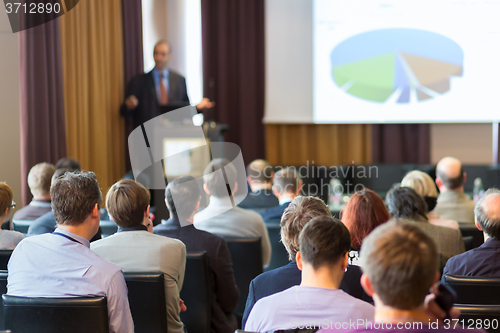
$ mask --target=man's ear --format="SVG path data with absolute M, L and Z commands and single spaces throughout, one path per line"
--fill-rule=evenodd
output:
M 366 274 L 362 274 L 360 281 L 363 288 L 367 295 L 371 296 L 372 297 L 375 292 L 371 283 L 371 282 Z
M 437 177 L 436 180 L 436 184 L 438 188 L 441 188 L 443 185 L 443 183 L 441 179 Z
M 233 196 L 236 192 L 237 193 L 238 188 L 238 184 L 239 183 L 235 182 L 232 192 Z
M 345 271 L 347 270 L 348 264 L 349 252 L 346 252 L 344 256 L 341 260 L 342 260 L 342 270 Z
M 199 211 L 200 203 L 202 201 L 198 201 L 195 207 L 194 213 L 195 213 Z
M 478 229 L 481 231 L 483 231 L 481 227 L 477 221 L 476 219 L 475 221 L 475 225 L 477 228 Z
M 251 188 L 252 184 L 252 179 L 249 177 L 246 178 L 248 183 L 250 186 Z
M 303 264 L 300 251 L 299 250 L 296 254 L 296 263 L 299 270 L 302 271 L 303 267 Z
M 272 188 L 272 190 L 275 196 L 279 198 L 280 194 L 276 187 L 276 186 L 273 185 Z
M 93 218 L 97 218 L 97 216 L 100 220 L 100 210 L 98 204 L 96 203 L 94 207 L 92 212 L 92 216 Z
M 210 195 L 210 192 L 206 184 L 204 184 L 203 187 L 204 191 L 209 195 Z
M 150 205 L 148 205 L 146 210 L 144 214 L 145 219 L 146 218 L 149 218 Z

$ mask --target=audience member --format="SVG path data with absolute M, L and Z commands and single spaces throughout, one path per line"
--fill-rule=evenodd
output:
M 391 218 L 383 201 L 376 193 L 368 189 L 355 192 L 350 198 L 340 215 L 342 222 L 345 224 L 349 231 L 351 236 L 351 250 L 349 253 L 349 264 L 354 265 L 360 265 L 359 258 L 359 252 L 364 238 L 374 229 L 378 226 L 386 222 Z
M 367 293 L 373 296 L 375 303 L 375 313 L 374 322 L 360 322 L 355 325 L 355 329 L 343 331 L 356 332 L 393 332 L 397 331 L 414 332 L 446 332 L 450 330 L 462 331 L 462 328 L 455 328 L 452 321 L 448 321 L 448 326 L 438 326 L 437 313 L 442 314 L 442 310 L 435 311 L 436 302 L 431 306 L 434 295 L 429 298 L 428 294 L 439 278 L 439 274 L 436 269 L 437 265 L 437 253 L 436 246 L 432 239 L 419 228 L 405 223 L 389 223 L 378 227 L 365 239 L 361 251 L 361 257 L 364 273 L 361 280 L 363 286 Z M 453 308 L 450 312 L 451 319 L 456 317 L 457 313 Z M 334 326 L 319 332 L 334 332 Z
M 298 172 L 293 168 L 285 168 L 276 173 L 273 180 L 273 192 L 279 200 L 279 206 L 271 207 L 260 213 L 265 222 L 279 222 L 283 213 L 293 199 L 300 195 L 303 183 L 299 176 Z
M 401 221 L 418 227 L 424 231 L 427 235 L 433 239 L 437 246 L 438 252 L 442 254 L 442 264 L 443 268 L 447 260 L 453 256 L 461 253 L 465 251 L 464 242 L 460 230 L 429 224 L 427 216 L 427 206 L 424 200 L 413 188 L 407 187 L 402 187 L 398 185 L 392 188 L 387 194 L 386 199 L 388 210 L 392 218 L 391 221 Z
M 206 251 L 208 257 L 210 274 L 210 283 L 212 295 L 211 300 L 211 332 L 232 333 L 239 327 L 236 318 L 232 313 L 237 306 L 239 292 L 233 275 L 232 262 L 225 240 L 220 237 L 198 229 L 193 224 L 193 218 L 198 209 L 200 203 L 201 189 L 193 176 L 183 176 L 169 182 L 165 192 L 166 202 L 171 218 L 152 228 L 154 233 L 160 235 L 178 239 L 184 243 L 188 252 Z M 188 217 L 183 220 L 183 216 Z
M 89 241 L 96 233 L 99 227 L 100 217 L 99 211 L 102 200 L 102 195 L 94 172 L 83 172 L 67 173 L 54 180 L 50 191 L 53 209 L 58 227 L 54 233 L 35 236 L 27 238 L 16 247 L 8 264 L 8 294 L 13 296 L 42 297 L 107 296 L 109 332 L 134 332 L 134 327 L 127 297 L 127 287 L 120 267 L 100 257 L 91 250 Z
M 230 237 L 261 237 L 263 261 L 264 267 L 269 264 L 271 256 L 271 247 L 267 228 L 262 218 L 258 213 L 235 206 L 232 193 L 236 193 L 237 189 L 236 174 L 236 169 L 230 162 L 224 159 L 214 159 L 206 168 L 204 172 L 204 190 L 210 197 L 209 205 L 203 210 L 197 213 L 194 217 L 194 224 L 197 229 L 203 230 L 218 235 Z
M 11 188 L 4 182 L 0 182 L 0 224 L 2 224 L 9 220 L 9 216 L 12 210 L 15 206 L 13 199 L 13 192 Z M 22 234 L 16 231 L 6 230 L 0 230 L 0 250 L 13 250 L 16 246 L 24 237 Z
M 259 209 L 273 207 L 279 205 L 279 201 L 272 191 L 272 186 L 274 174 L 272 167 L 267 161 L 260 159 L 252 161 L 246 168 L 247 176 L 247 180 L 251 190 L 243 201 L 238 204 L 239 207 L 249 209 Z
M 181 305 L 179 295 L 184 279 L 186 256 L 186 249 L 184 244 L 179 240 L 152 234 L 153 225 L 149 217 L 149 209 L 150 195 L 148 190 L 141 184 L 132 180 L 120 180 L 109 189 L 106 198 L 106 204 L 110 217 L 119 226 L 118 233 L 92 243 L 90 247 L 95 253 L 117 265 L 125 272 L 148 272 L 152 271 L 164 273 L 164 279 L 168 332 L 184 333 L 184 326 L 180 319 Z
M 449 220 L 441 219 L 433 210 L 435 209 L 437 202 L 437 192 L 435 183 L 431 177 L 427 173 L 415 170 L 408 173 L 403 179 L 401 183 L 401 186 L 413 188 L 425 201 L 428 209 L 427 215 L 429 223 L 440 226 L 453 228 L 458 229 L 459 227 L 458 222 L 453 220 Z
M 500 277 L 500 190 L 496 189 L 489 189 L 477 203 L 475 209 L 475 219 L 476 227 L 483 232 L 485 241 L 486 242 L 479 247 L 453 257 L 448 261 L 444 270 L 443 275 L 448 274 L 467 276 L 477 276 Z
M 295 259 L 296 255 L 299 250 L 299 234 L 307 223 L 313 218 L 323 216 L 332 217 L 331 213 L 326 205 L 321 199 L 310 196 L 299 196 L 294 199 L 284 213 L 280 222 L 281 228 L 281 241 L 285 247 L 289 255 L 290 263 L 286 265 L 261 274 L 251 281 L 249 291 L 243 316 L 243 326 L 244 326 L 250 312 L 257 301 L 263 298 L 300 284 L 301 282 L 301 272 L 298 268 Z M 361 271 L 358 266 L 349 265 L 340 285 L 340 289 L 359 299 L 370 301 L 372 300 L 363 290 L 360 284 Z
M 33 196 L 33 200 L 26 206 L 18 210 L 13 216 L 13 220 L 34 220 L 43 215 L 51 210 L 50 195 L 51 178 L 56 170 L 55 166 L 49 163 L 39 163 L 32 167 L 28 175 L 28 185 Z
M 436 184 L 440 191 L 434 212 L 443 219 L 448 219 L 457 221 L 466 225 L 472 225 L 474 222 L 474 209 L 475 205 L 474 201 L 468 199 L 464 192 L 464 184 L 466 180 L 466 174 L 463 170 L 461 163 L 458 159 L 451 157 L 445 157 L 437 164 L 436 171 Z
M 75 170 L 81 170 L 81 166 L 79 162 L 74 159 L 70 157 L 66 157 L 59 159 L 55 165 L 56 169 L 66 169 L 74 171 Z
M 296 328 L 300 324 L 304 326 L 315 326 L 315 323 L 336 322 L 345 322 L 361 320 L 367 321 L 373 319 L 374 309 L 372 305 L 353 297 L 338 288 L 348 265 L 348 254 L 351 242 L 351 238 L 348 230 L 341 221 L 331 217 L 321 216 L 313 219 L 304 227 L 299 236 L 299 242 L 300 248 L 296 255 L 297 266 L 301 271 L 302 280 L 300 285 L 261 299 L 255 304 L 249 316 L 244 330 L 258 332 L 266 332 L 271 330 Z

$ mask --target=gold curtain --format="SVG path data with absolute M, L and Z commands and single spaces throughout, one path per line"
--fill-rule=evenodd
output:
M 119 113 L 119 107 L 123 100 L 123 62 L 121 0 L 83 0 L 71 11 L 60 17 L 61 42 L 63 66 L 65 112 L 67 147 L 67 155 L 79 160 L 83 169 L 94 171 L 99 179 L 101 189 L 105 191 L 125 173 L 124 158 L 124 125 Z
M 361 124 L 266 124 L 266 158 L 272 165 L 322 165 L 331 166 L 345 164 L 362 164 L 371 162 L 371 125 Z

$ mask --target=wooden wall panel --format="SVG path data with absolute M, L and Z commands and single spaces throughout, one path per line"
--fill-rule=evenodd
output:
M 371 125 L 359 124 L 266 124 L 266 159 L 273 165 L 326 165 L 331 166 L 343 164 L 360 164 L 371 163 Z

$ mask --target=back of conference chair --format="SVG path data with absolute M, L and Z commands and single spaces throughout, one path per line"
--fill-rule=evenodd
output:
M 209 278 L 209 267 L 207 254 L 204 252 L 188 252 L 186 258 L 186 265 L 184 281 L 180 296 L 187 308 L 187 312 L 181 312 L 180 316 L 188 332 L 210 333 L 211 319 L 211 294 Z
M 478 229 L 474 226 L 460 226 L 460 230 L 464 238 L 470 236 L 474 237 L 473 238 L 472 244 L 472 248 L 476 248 L 480 246 L 484 243 L 484 236 L 483 232 Z
M 164 275 L 160 272 L 126 272 L 124 275 L 128 290 L 128 299 L 134 323 L 134 329 L 136 333 L 163 333 L 167 332 L 167 324 L 166 307 L 164 283 Z
M 7 293 L 7 285 L 8 271 L 6 270 L 0 270 L 0 294 L 2 295 Z M 0 330 L 4 330 L 5 328 L 4 318 L 3 309 L 3 300 L 1 305 L 0 303 Z
M 13 224 L 13 230 L 16 231 L 20 232 L 24 234 L 27 234 L 29 226 L 35 221 L 33 220 L 26 220 L 14 219 L 12 220 Z
M 240 294 L 237 308 L 236 308 L 234 313 L 243 314 L 251 280 L 263 272 L 263 267 L 261 241 L 261 237 L 252 237 L 250 238 L 226 238 L 227 245 L 232 258 L 235 280 Z
M 280 223 L 266 223 L 270 240 L 272 251 L 272 255 L 270 265 L 264 270 L 267 271 L 289 264 L 288 253 L 281 240 L 280 229 Z
M 467 251 L 473 248 L 474 237 L 472 236 L 467 236 L 463 237 L 463 238 L 465 249 L 465 251 Z
M 6 328 L 17 333 L 33 332 L 42 333 L 86 333 L 91 332 L 100 333 L 104 333 L 108 332 L 108 320 L 107 301 L 106 297 L 87 297 L 65 298 L 41 298 L 19 297 L 6 295 L 2 295 L 4 312 L 5 324 Z
M 500 278 L 490 277 L 461 276 L 453 275 L 445 275 L 444 280 L 445 284 L 449 285 L 457 294 L 457 299 L 455 303 L 460 304 L 500 305 L 500 282 Z M 497 295 L 494 297 L 491 295 Z
M 100 221 L 100 227 L 102 231 L 102 238 L 103 238 L 107 237 L 116 233 L 118 229 L 118 227 L 114 221 L 110 220 L 106 220 L 104 221 Z
M 496 333 L 500 332 L 500 305 L 471 305 L 455 304 L 455 307 L 461 311 L 461 314 L 459 318 L 458 324 L 463 326 L 465 328 L 484 329 L 490 333 Z M 453 327 L 454 322 L 451 322 L 451 327 Z
M 7 270 L 8 261 L 9 261 L 12 254 L 13 250 L 0 250 L 0 270 Z

